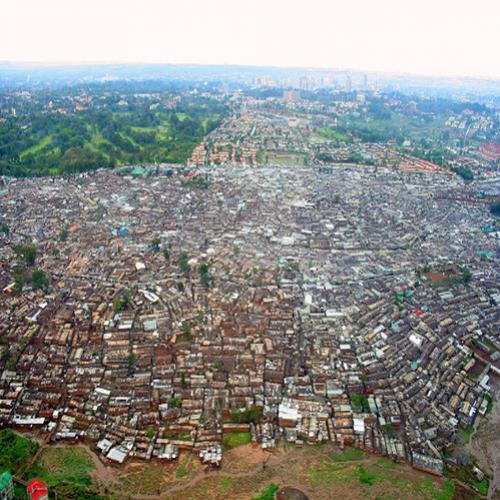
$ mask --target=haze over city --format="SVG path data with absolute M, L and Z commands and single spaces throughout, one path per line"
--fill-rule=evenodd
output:
M 441 76 L 460 76 L 500 78 L 500 61 L 496 53 L 500 44 L 500 3 L 494 0 L 480 0 L 473 3 L 464 0 L 380 1 L 353 0 L 349 2 L 313 0 L 306 3 L 281 0 L 257 0 L 250 3 L 237 0 L 222 0 L 171 2 L 151 0 L 68 1 L 62 0 L 20 0 L 15 2 L 4 2 L 1 8 L 4 22 L 0 34 L 0 61 L 53 62 L 77 63 L 90 62 L 230 64 L 270 66 L 337 68 Z

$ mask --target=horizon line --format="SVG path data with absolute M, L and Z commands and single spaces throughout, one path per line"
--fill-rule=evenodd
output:
M 310 66 L 287 65 L 283 66 L 267 64 L 262 65 L 254 64 L 230 63 L 210 63 L 188 62 L 180 63 L 170 62 L 110 61 L 50 61 L 4 60 L 0 60 L 0 65 L 10 64 L 15 65 L 22 65 L 44 67 L 48 68 L 53 67 L 103 66 L 111 65 L 130 66 L 139 65 L 162 66 L 207 66 L 252 68 L 317 71 L 348 72 L 381 75 L 389 75 L 403 77 L 443 79 L 465 79 L 485 81 L 492 81 L 500 83 L 500 77 L 488 76 L 483 75 L 479 76 L 475 76 L 460 74 L 439 75 L 427 73 L 413 73 L 404 71 L 372 70 L 367 70 L 350 68 Z

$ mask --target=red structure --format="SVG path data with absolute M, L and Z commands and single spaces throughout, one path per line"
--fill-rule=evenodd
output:
M 37 478 L 30 481 L 27 485 L 27 492 L 31 500 L 48 500 L 48 488 L 46 484 Z

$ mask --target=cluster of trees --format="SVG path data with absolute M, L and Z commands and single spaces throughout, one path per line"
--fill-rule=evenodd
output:
M 495 216 L 500 217 L 500 202 L 496 202 L 491 204 L 490 203 L 489 209 L 491 214 Z
M 113 166 L 114 162 L 107 158 L 102 154 L 93 151 L 87 148 L 78 147 L 80 148 L 71 148 L 65 151 L 60 160 L 59 165 L 59 173 L 66 174 L 78 173 L 93 170 L 100 168 Z
M 0 174 L 21 177 L 43 175 L 70 174 L 118 165 L 157 161 L 162 162 L 183 163 L 189 158 L 193 149 L 205 135 L 218 126 L 227 111 L 226 107 L 214 99 L 195 96 L 183 96 L 175 109 L 151 108 L 149 100 L 140 100 L 132 94 L 124 94 L 130 105 L 124 110 L 116 103 L 124 96 L 122 92 L 110 95 L 107 87 L 92 88 L 95 100 L 99 100 L 100 109 L 89 109 L 64 114 L 48 113 L 44 106 L 22 108 L 22 118 L 12 118 L 0 124 Z M 68 87 L 65 95 L 57 95 L 64 105 L 74 93 L 74 88 Z
M 182 182 L 182 186 L 187 188 L 206 189 L 210 188 L 210 181 L 205 177 L 201 175 L 196 175 Z
M 233 408 L 230 413 L 230 418 L 233 423 L 257 423 L 261 419 L 262 415 L 262 409 L 257 406 L 253 405 L 249 408 Z
M 474 179 L 474 175 L 472 171 L 469 167 L 452 167 L 452 171 L 461 177 L 466 181 L 471 181 Z
M 129 306 L 131 298 L 131 293 L 127 290 L 122 294 L 118 296 L 113 300 L 113 304 L 115 312 L 119 312 L 125 309 Z
M 38 444 L 35 442 L 20 436 L 19 436 L 10 429 L 4 429 L 0 431 L 0 450 L 3 450 L 0 454 L 0 470 L 7 470 L 13 473 L 17 470 L 26 465 L 35 454 L 38 448 Z
M 357 408 L 364 411 L 365 412 L 370 412 L 370 409 L 368 399 L 365 394 L 359 394 L 353 393 L 355 394 L 352 394 L 350 399 L 351 399 L 352 404 Z
M 29 244 L 19 244 L 14 247 L 14 250 L 18 257 L 20 263 L 13 268 L 12 277 L 14 281 L 14 291 L 18 294 L 20 294 L 26 284 L 31 283 L 33 290 L 41 290 L 46 291 L 49 287 L 49 280 L 44 271 L 40 269 L 33 268 L 36 261 L 37 253 L 36 246 Z
M 208 288 L 212 280 L 212 276 L 210 274 L 210 269 L 208 264 L 204 263 L 201 263 L 199 267 L 199 271 L 200 281 L 202 285 L 206 288 Z
M 178 260 L 178 264 L 181 271 L 186 277 L 188 276 L 191 270 L 191 267 L 189 263 L 189 258 L 187 253 L 183 251 L 183 252 L 180 253 Z

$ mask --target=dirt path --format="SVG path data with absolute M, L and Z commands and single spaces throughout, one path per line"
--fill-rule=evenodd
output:
M 478 459 L 479 464 L 482 468 L 493 472 L 493 477 L 490 483 L 488 498 L 493 498 L 497 492 L 500 492 L 500 379 L 497 377 L 492 377 L 492 384 L 493 407 L 491 413 L 487 416 L 487 420 L 480 422 L 471 441 L 465 448 Z
M 229 476 L 234 479 L 253 476 L 262 470 L 264 465 L 274 467 L 279 465 L 286 460 L 290 460 L 290 453 L 284 453 L 274 454 L 271 452 L 264 452 L 260 448 L 256 450 L 262 453 L 265 459 L 249 467 L 243 472 L 236 472 L 228 470 L 227 466 L 220 469 L 208 469 L 198 473 L 187 480 L 175 485 L 167 486 L 161 494 L 162 498 L 167 498 L 174 493 L 178 493 L 195 486 L 202 481 L 209 478 Z M 246 450 L 251 453 L 255 452 L 249 446 L 243 446 L 231 451 L 236 455 Z M 134 499 L 148 500 L 154 498 L 158 498 L 157 495 L 134 495 Z M 227 462 L 227 454 L 226 459 Z
M 271 482 L 277 482 L 300 490 L 312 498 L 312 493 L 307 490 L 307 486 L 290 478 L 288 471 L 288 463 L 303 458 L 303 449 L 282 451 L 264 451 L 260 449 L 252 449 L 250 444 L 232 450 L 230 455 L 225 457 L 226 463 L 231 464 L 245 456 L 251 463 L 247 463 L 243 471 L 233 471 L 231 465 L 223 465 L 221 469 L 208 469 L 198 473 L 188 479 L 177 484 L 166 486 L 162 492 L 160 498 L 165 499 L 178 498 L 180 493 L 195 487 L 204 480 L 216 477 L 229 477 L 233 479 L 253 477 L 263 471 L 265 466 L 273 470 Z M 338 464 L 359 465 L 369 465 L 374 461 L 372 456 L 351 461 L 339 461 Z M 414 477 L 415 471 L 409 467 L 399 470 L 401 477 Z M 136 494 L 132 498 L 139 500 L 151 500 L 159 495 Z M 263 456 L 264 460 L 256 462 L 252 459 L 252 455 Z
M 117 475 L 118 477 L 117 471 L 113 467 L 104 465 L 95 453 L 89 446 L 85 444 L 79 443 L 77 446 L 84 449 L 88 453 L 92 460 L 95 467 L 95 469 L 92 473 L 93 476 L 101 482 L 105 484 L 120 484 Z

